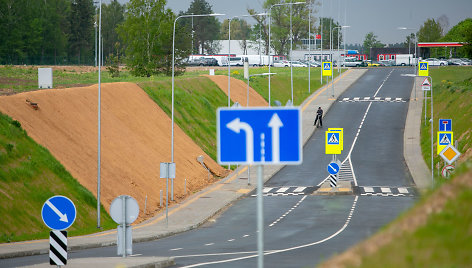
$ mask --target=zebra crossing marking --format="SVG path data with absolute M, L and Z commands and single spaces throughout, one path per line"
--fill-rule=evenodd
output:
M 405 99 L 397 97 L 396 98 L 388 97 L 383 98 L 379 97 L 363 97 L 362 99 L 359 97 L 356 97 L 352 98 L 342 98 L 344 99 L 337 101 L 340 102 L 390 102 L 403 103 L 408 101 L 408 99 Z
M 413 197 L 417 196 L 417 192 L 414 187 L 402 187 L 380 186 L 353 186 L 354 192 L 355 195 L 366 196 L 372 196 L 395 197 Z M 320 186 L 281 186 L 277 187 L 273 186 L 274 187 L 263 187 L 263 196 L 295 196 L 310 195 L 314 193 Z M 255 192 L 252 192 L 251 197 L 256 197 Z

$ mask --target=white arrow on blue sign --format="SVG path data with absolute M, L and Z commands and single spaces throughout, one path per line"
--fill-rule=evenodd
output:
M 64 196 L 57 195 L 48 199 L 43 205 L 41 213 L 43 221 L 50 229 L 55 230 L 64 230 L 70 227 L 74 222 L 76 218 L 76 208 L 73 202 L 68 198 Z
M 295 107 L 288 107 L 284 108 L 279 107 L 275 108 L 219 108 L 217 112 L 217 127 L 218 161 L 221 164 L 262 164 L 266 165 L 273 164 L 300 164 L 302 160 L 301 114 L 299 108 Z
M 329 174 L 336 175 L 339 171 L 340 170 L 339 166 L 336 162 L 332 162 L 328 165 L 327 169 Z

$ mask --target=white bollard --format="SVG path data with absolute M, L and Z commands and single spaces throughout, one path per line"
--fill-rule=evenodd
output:
M 163 205 L 163 190 L 160 190 L 160 207 L 164 206 Z

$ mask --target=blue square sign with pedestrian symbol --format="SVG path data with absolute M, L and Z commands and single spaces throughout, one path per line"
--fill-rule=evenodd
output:
M 329 133 L 328 136 L 327 144 L 330 145 L 338 145 L 340 144 L 340 140 L 339 135 L 341 133 Z
M 217 145 L 218 163 L 223 164 L 290 164 L 295 165 L 302 163 L 301 113 L 299 107 L 290 107 L 287 108 L 219 108 L 217 112 Z

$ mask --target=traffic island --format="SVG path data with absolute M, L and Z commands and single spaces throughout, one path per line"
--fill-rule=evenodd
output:
M 335 187 L 331 187 L 330 184 L 329 180 L 326 180 L 318 189 L 314 191 L 312 195 L 350 195 L 354 194 L 352 183 L 352 181 L 338 181 L 337 186 Z

